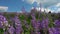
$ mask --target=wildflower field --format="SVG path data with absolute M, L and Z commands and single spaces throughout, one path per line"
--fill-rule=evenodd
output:
M 8 12 L 4 12 L 0 13 L 0 34 L 60 34 L 60 13 L 50 13 L 40 12 L 32 10 L 30 11 L 32 12 L 26 13 L 28 12 L 24 13 L 20 13 L 14 12 L 10 13 Z

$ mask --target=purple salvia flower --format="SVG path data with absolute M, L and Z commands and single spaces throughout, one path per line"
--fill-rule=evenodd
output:
M 35 19 L 35 14 L 33 12 L 31 15 L 32 19 L 34 19 L 35 21 L 36 17 Z
M 4 26 L 8 26 L 8 22 L 6 18 L 4 16 L 0 15 L 0 25 L 6 27 Z
M 53 27 L 51 28 L 49 28 L 49 34 L 55 34 L 60 34 L 60 33 L 59 33 L 60 31 L 58 32 L 58 29 Z
M 47 17 L 45 20 L 45 24 L 46 28 L 48 28 L 49 20 Z
M 39 19 L 36 24 L 36 26 L 35 30 L 36 34 L 41 34 L 40 31 L 40 23 L 41 23 Z
M 32 23 L 35 33 L 38 34 L 40 29 L 40 21 L 38 20 L 39 21 L 33 20 L 32 19 Z
M 34 12 L 31 16 L 32 16 L 32 21 L 31 19 L 32 25 L 36 34 L 39 34 L 37 33 L 41 34 L 39 32 L 40 21 L 38 20 L 37 22 L 36 20 Z
M 40 27 L 40 20 L 38 20 L 35 26 L 36 31 L 38 31 L 39 33 Z
M 40 31 L 40 25 L 41 21 L 39 19 L 36 24 L 37 29 L 36 27 L 35 30 L 36 28 L 36 34 L 41 34 Z
M 54 24 L 55 24 L 56 27 L 60 27 L 60 21 L 59 20 L 55 20 Z
M 42 28 L 48 28 L 49 21 L 47 17 L 46 19 L 43 19 L 41 24 Z
M 32 20 L 31 20 L 33 27 L 35 27 L 37 22 L 35 16 L 35 14 L 33 12 L 31 16 L 32 18 Z
M 45 19 L 44 17 L 41 24 L 41 29 L 43 29 L 43 32 L 46 34 L 47 34 L 48 26 L 49 22 L 48 18 Z
M 53 34 L 53 31 L 52 33 L 51 28 L 49 28 L 49 34 Z
M 57 28 L 56 26 L 55 28 L 58 34 L 60 34 L 60 27 Z
M 3 25 L 1 20 L 0 23 L 0 28 L 3 28 Z
M 33 27 L 35 28 L 37 21 L 35 20 L 31 20 Z
M 15 16 L 14 21 L 15 21 L 16 33 L 17 34 L 22 34 L 23 31 L 21 22 L 20 21 L 17 16 Z
M 40 27 L 40 25 L 41 21 L 39 19 L 37 22 L 37 26 Z
M 16 34 L 22 34 L 22 29 L 20 27 L 16 27 Z
M 10 27 L 8 30 L 8 31 L 10 34 L 14 34 L 15 29 L 13 28 L 15 27 L 11 26 Z
M 41 24 L 41 28 L 44 28 L 45 26 L 45 21 L 43 20 Z

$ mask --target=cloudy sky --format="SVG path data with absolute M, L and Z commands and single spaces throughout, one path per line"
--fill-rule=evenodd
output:
M 47 9 L 52 11 L 59 12 L 60 10 L 60 0 L 0 0 L 0 8 L 1 6 L 0 10 L 2 7 L 4 11 L 5 10 L 12 12 L 18 11 L 18 12 L 22 10 L 20 9 L 24 6 L 26 10 L 27 11 L 31 10 L 31 9 L 34 5 L 36 8 L 40 8 L 39 7 L 41 3 L 42 8 Z M 4 8 L 5 8 L 5 9 L 4 10 Z

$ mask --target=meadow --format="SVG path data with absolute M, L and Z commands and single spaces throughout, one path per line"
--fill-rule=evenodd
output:
M 47 13 L 35 10 L 31 10 L 30 12 L 24 12 L 20 13 L 14 12 L 0 12 L 0 34 L 60 34 L 60 13 L 50 13 L 52 12 Z

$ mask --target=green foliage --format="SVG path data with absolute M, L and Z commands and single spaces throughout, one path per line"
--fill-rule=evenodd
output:
M 8 16 L 13 17 L 15 16 L 15 14 L 11 14 Z
M 4 32 L 4 31 L 1 27 L 0 29 L 0 34 L 3 34 Z
M 49 19 L 49 27 L 54 27 L 54 23 L 52 19 Z
M 29 30 L 28 32 L 25 32 L 25 34 L 30 34 Z
M 19 18 L 20 20 L 24 20 L 25 18 L 25 16 L 24 15 L 20 15 Z

